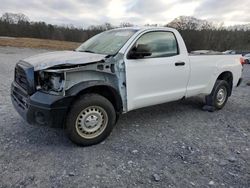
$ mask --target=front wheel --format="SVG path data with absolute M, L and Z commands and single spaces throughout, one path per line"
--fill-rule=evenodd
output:
M 70 139 L 75 143 L 79 145 L 86 146 L 97 144 L 104 140 L 111 132 L 115 123 L 116 117 L 115 109 L 110 101 L 102 96 L 97 94 L 85 94 L 78 100 L 74 104 L 69 112 L 66 123 L 67 131 Z
M 206 105 L 207 105 L 214 108 L 215 110 L 219 110 L 223 108 L 225 105 L 228 99 L 230 91 L 230 87 L 228 83 L 229 82 L 227 82 L 223 80 L 217 80 L 213 89 L 211 93 L 211 94 L 206 97 Z

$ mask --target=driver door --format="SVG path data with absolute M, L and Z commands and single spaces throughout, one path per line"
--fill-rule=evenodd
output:
M 128 111 L 131 110 L 143 107 L 167 102 L 180 99 L 185 96 L 189 73 L 189 63 L 186 56 L 179 53 L 178 44 L 174 33 L 166 31 L 154 31 L 145 33 L 137 40 L 128 52 L 125 58 L 126 75 L 127 97 Z M 147 46 L 151 53 L 143 53 L 147 55 L 143 57 L 141 56 L 135 57 L 130 55 L 132 50 L 136 50 L 136 46 Z

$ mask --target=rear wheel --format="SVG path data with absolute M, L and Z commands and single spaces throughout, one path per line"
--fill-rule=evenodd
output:
M 213 89 L 210 95 L 206 96 L 206 105 L 210 107 L 212 109 L 214 109 L 210 111 L 218 110 L 222 109 L 225 105 L 228 99 L 230 91 L 230 87 L 228 83 L 224 80 L 217 80 Z
M 96 144 L 104 140 L 111 132 L 115 123 L 116 117 L 115 109 L 110 101 L 102 96 L 95 94 L 85 94 L 80 99 L 75 102 L 70 111 L 67 118 L 66 124 L 69 137 L 73 142 L 79 145 L 86 146 Z

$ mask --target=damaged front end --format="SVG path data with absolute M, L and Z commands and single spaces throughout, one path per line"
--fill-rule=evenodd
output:
M 40 71 L 36 74 L 37 78 L 36 90 L 38 90 L 49 93 L 49 94 L 60 95 L 64 95 L 65 81 L 66 75 L 65 71 L 64 73 L 48 72 L 45 69 L 44 71 Z
M 20 61 L 16 66 L 15 80 L 12 84 L 11 95 L 12 101 L 14 106 L 21 116 L 31 124 L 48 125 L 54 127 L 60 127 L 64 124 L 67 113 L 75 98 L 81 93 L 86 91 L 91 92 L 98 92 L 109 99 L 114 103 L 118 113 L 125 112 L 126 110 L 126 96 L 125 71 L 123 59 L 123 55 L 118 53 L 116 56 L 103 56 L 79 52 L 74 52 L 67 55 L 76 55 L 59 62 L 54 56 L 48 55 L 42 55 Z M 40 62 L 41 58 L 44 62 Z M 43 60 L 47 58 L 46 62 Z
M 81 83 L 85 83 L 89 81 L 102 81 L 107 83 L 118 89 L 118 80 L 115 69 L 115 64 L 113 63 L 102 60 L 103 61 L 88 63 L 90 64 L 76 65 L 63 65 L 51 67 L 44 70 L 40 70 L 35 72 L 37 82 L 36 85 L 36 90 L 40 91 L 55 95 L 61 95 L 65 96 L 67 91 L 71 89 L 74 86 Z

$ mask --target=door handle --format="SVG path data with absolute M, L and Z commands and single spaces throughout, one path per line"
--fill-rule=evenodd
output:
M 176 61 L 175 66 L 184 66 L 185 64 L 185 62 L 177 62 Z

